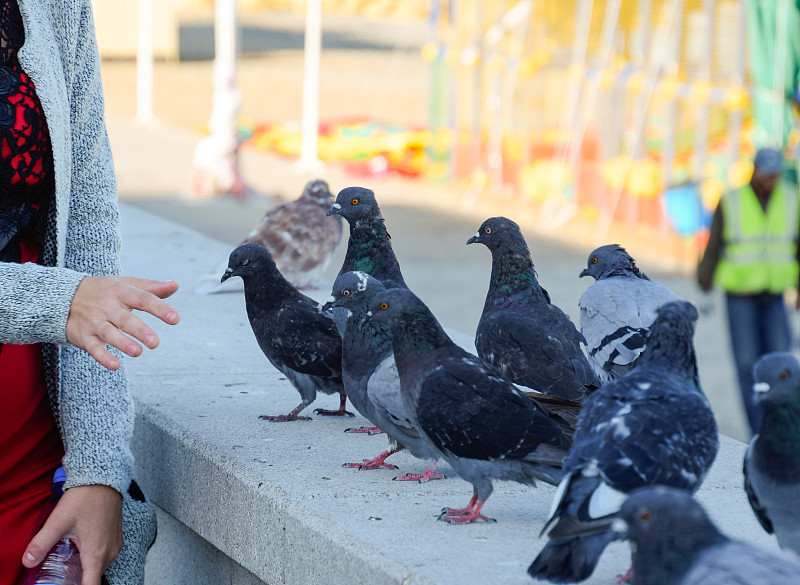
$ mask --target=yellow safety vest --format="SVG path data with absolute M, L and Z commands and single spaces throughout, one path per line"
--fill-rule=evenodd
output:
M 798 196 L 779 183 L 769 199 L 766 214 L 749 184 L 724 195 L 721 200 L 724 223 L 723 231 L 724 251 L 715 274 L 715 283 L 727 292 L 745 294 L 764 292 L 779 293 L 798 284 L 797 240 L 798 236 Z

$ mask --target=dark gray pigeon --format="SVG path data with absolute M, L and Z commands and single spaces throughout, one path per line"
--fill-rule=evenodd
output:
M 415 426 L 461 477 L 473 485 L 473 495 L 467 507 L 460 509 L 444 508 L 439 519 L 454 524 L 493 520 L 481 514 L 482 508 L 493 490 L 492 479 L 500 479 L 535 485 L 536 478 L 554 485 L 558 480 L 563 458 L 571 444 L 573 430 L 507 380 L 497 368 L 462 349 L 450 339 L 427 307 L 410 290 L 397 288 L 384 291 L 375 296 L 370 307 L 371 321 L 388 326 L 400 380 L 402 399 Z
M 589 256 L 587 267 L 579 276 L 591 276 L 597 281 L 587 288 L 579 300 L 581 332 L 586 339 L 589 361 L 603 383 L 622 376 L 634 368 L 644 349 L 648 329 L 656 317 L 657 308 L 667 302 L 680 300 L 679 296 L 660 283 L 652 281 L 637 267 L 633 258 L 618 244 L 610 244 L 595 249 Z
M 408 474 L 394 479 L 403 481 L 416 480 L 422 483 L 432 479 L 441 479 L 445 476 L 434 473 L 435 466 L 440 454 L 431 448 L 413 425 L 403 404 L 400 392 L 400 382 L 388 332 L 384 326 L 366 318 L 370 303 L 376 294 L 386 289 L 382 283 L 364 272 L 347 272 L 338 276 L 333 286 L 331 299 L 322 309 L 332 308 L 346 311 L 346 321 L 342 333 L 342 375 L 347 396 L 358 411 L 381 431 L 387 434 L 390 440 L 390 449 L 371 459 L 359 464 L 344 464 L 361 469 L 372 469 L 383 466 L 395 468 L 385 462 L 387 457 L 405 448 L 416 457 L 430 461 L 428 468 L 423 474 Z
M 700 387 L 692 338 L 698 313 L 691 303 L 680 301 L 663 305 L 650 329 L 648 343 L 639 365 L 627 375 L 606 384 L 585 400 L 572 447 L 564 463 L 563 478 L 554 499 L 552 512 L 543 532 L 555 521 L 548 535 L 550 540 L 527 570 L 531 576 L 557 583 L 573 583 L 587 578 L 593 571 L 603 550 L 614 538 L 609 526 L 626 495 L 641 487 L 658 484 L 679 488 L 691 493 L 699 488 L 715 457 L 718 447 L 717 426 L 709 404 Z
M 352 271 L 359 271 L 367 273 L 381 281 L 387 288 L 398 287 L 406 287 L 399 265 L 391 245 L 391 239 L 387 231 L 373 191 L 359 187 L 348 187 L 339 192 L 335 202 L 330 208 L 326 215 L 340 215 L 348 221 L 350 228 L 349 240 L 345 258 L 339 274 Z
M 466 244 L 481 243 L 488 247 L 492 255 L 492 269 L 488 291 L 476 334 L 475 342 L 478 355 L 499 369 L 512 381 L 535 390 L 571 400 L 581 401 L 600 384 L 580 346 L 586 342 L 565 313 L 552 303 L 547 292 L 539 283 L 528 247 L 517 224 L 505 217 L 492 217 L 483 222 L 478 231 Z
M 623 505 L 614 526 L 616 534 L 630 541 L 633 552 L 632 585 L 797 585 L 800 581 L 800 565 L 782 555 L 731 539 L 721 533 L 708 517 L 701 505 L 687 491 L 661 486 L 640 489 L 631 495 Z
M 762 399 L 763 409 L 759 433 L 752 439 L 744 461 L 745 490 L 752 508 L 761 524 L 768 533 L 774 533 L 780 546 L 800 557 L 800 510 L 797 505 L 800 498 L 800 364 L 794 354 L 781 352 L 768 354 L 759 359 L 754 368 L 755 390 L 765 393 Z
M 237 275 L 244 280 L 246 308 L 249 320 L 259 346 L 274 367 L 283 373 L 301 395 L 302 403 L 287 415 L 272 416 L 264 415 L 259 418 L 272 421 L 288 421 L 309 418 L 297 415 L 316 399 L 317 390 L 327 394 L 340 394 L 340 409 L 333 411 L 317 409 L 317 413 L 325 415 L 353 415 L 345 410 L 346 399 L 341 370 L 342 345 L 333 320 L 319 311 L 318 303 L 301 293 L 282 276 L 267 249 L 253 243 L 237 247 L 230 255 L 229 264 L 221 279 L 223 281 Z

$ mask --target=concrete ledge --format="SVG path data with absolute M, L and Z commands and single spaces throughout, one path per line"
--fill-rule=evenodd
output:
M 298 403 L 298 395 L 261 354 L 250 331 L 241 294 L 198 296 L 192 292 L 201 275 L 227 256 L 229 247 L 132 207 L 122 205 L 124 268 L 131 275 L 176 279 L 184 286 L 172 302 L 182 315 L 182 323 L 175 328 L 153 323 L 163 338 L 161 348 L 129 362 L 130 384 L 138 405 L 134 444 L 140 482 L 161 512 L 159 538 L 148 560 L 148 583 L 198 583 L 335 584 L 339 583 L 461 585 L 490 583 L 531 584 L 525 569 L 544 544 L 538 537 L 555 490 L 550 486 L 530 488 L 500 481 L 485 510 L 498 524 L 453 527 L 434 520 L 442 506 L 464 506 L 472 491 L 446 464 L 440 468 L 450 479 L 423 485 L 390 481 L 397 472 L 382 470 L 364 472 L 342 468 L 341 463 L 373 457 L 386 447 L 386 438 L 343 434 L 342 429 L 365 421 L 327 419 L 275 425 L 257 419 L 257 415 L 287 412 Z M 723 531 L 732 536 L 777 550 L 775 540 L 764 533 L 750 511 L 742 486 L 741 464 L 746 445 L 723 437 L 720 453 L 699 497 Z M 627 544 L 611 545 L 588 584 L 607 584 L 630 566 Z M 423 470 L 424 463 L 402 452 L 391 459 L 403 472 Z M 321 396 L 315 406 L 334 408 L 337 398 Z

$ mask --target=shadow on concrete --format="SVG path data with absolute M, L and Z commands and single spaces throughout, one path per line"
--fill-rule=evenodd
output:
M 304 45 L 304 34 L 302 30 L 295 30 L 242 25 L 239 29 L 239 54 L 244 57 L 261 55 L 277 50 L 302 50 Z M 212 24 L 183 24 L 179 31 L 179 57 L 181 61 L 191 61 L 212 60 L 214 56 L 214 28 Z M 393 44 L 377 42 L 338 32 L 323 31 L 322 40 L 322 50 L 352 50 L 393 51 L 401 48 Z

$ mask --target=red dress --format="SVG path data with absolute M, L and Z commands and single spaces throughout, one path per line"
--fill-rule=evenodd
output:
M 21 345 L 1 344 L 0 349 L 0 585 L 13 585 L 22 569 L 21 556 L 34 534 L 39 515 L 49 496 L 53 473 L 61 463 L 63 448 L 47 394 L 40 344 Z M 54 190 L 51 147 L 45 118 L 32 81 L 22 72 L 16 53 L 24 42 L 22 19 L 14 0 L 0 0 L 0 142 L 0 262 L 40 262 L 35 231 L 39 210 L 52 202 Z

